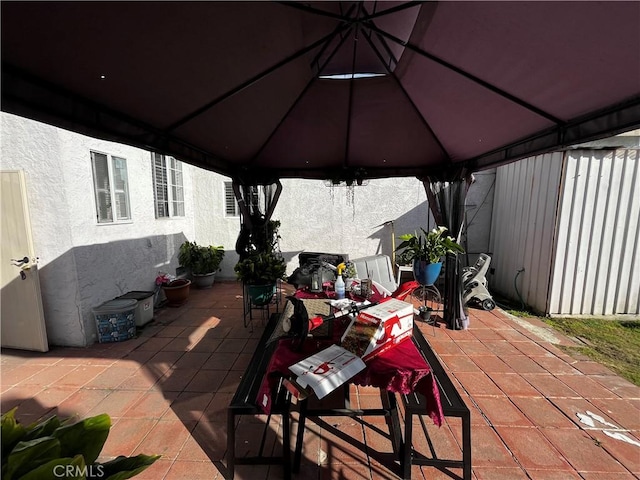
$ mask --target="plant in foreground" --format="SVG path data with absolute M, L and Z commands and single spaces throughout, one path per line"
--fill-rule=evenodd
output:
M 100 463 L 96 461 L 108 436 L 111 425 L 111 418 L 105 413 L 73 423 L 71 419 L 60 420 L 56 415 L 40 422 L 25 426 L 15 419 L 16 407 L 1 416 L 2 480 L 53 480 L 61 478 L 83 480 L 87 479 L 120 480 L 131 478 L 144 470 L 158 459 L 161 455 L 146 455 L 142 454 L 132 457 L 120 456 L 108 462 Z

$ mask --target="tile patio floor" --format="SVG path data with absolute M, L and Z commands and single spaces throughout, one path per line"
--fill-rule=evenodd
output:
M 45 354 L 3 349 L 1 359 L 2 413 L 19 404 L 17 417 L 25 424 L 51 414 L 84 416 L 107 412 L 114 422 L 101 459 L 140 453 L 158 453 L 164 456 L 136 479 L 223 479 L 226 447 L 226 408 L 260 336 L 262 328 L 243 329 L 240 285 L 234 282 L 217 282 L 211 290 L 194 290 L 184 307 L 156 309 L 154 321 L 141 330 L 139 338 L 112 344 L 96 344 L 87 348 L 55 348 Z M 512 319 L 498 309 L 491 312 L 471 310 L 470 328 L 462 332 L 422 325 L 425 335 L 451 375 L 472 412 L 473 473 L 474 479 L 537 480 L 629 480 L 640 476 L 640 389 L 597 363 L 564 354 L 554 342 L 571 343 L 557 334 L 553 340 L 546 327 Z M 376 429 L 375 422 L 363 424 L 343 416 L 307 425 L 302 472 L 295 479 L 395 479 L 394 466 L 373 452 L 391 452 L 391 447 Z M 454 418 L 440 428 L 428 425 L 435 448 L 458 452 L 459 425 Z M 264 417 L 242 420 L 238 434 L 238 451 L 255 449 Z M 281 466 L 238 466 L 236 478 L 250 480 L 283 478 Z M 452 478 L 432 467 L 413 467 L 413 479 L 447 479 Z M 361 405 L 373 400 L 372 391 L 360 387 L 356 393 Z M 601 417 L 607 424 L 596 421 L 592 427 L 579 420 L 594 414 Z M 279 425 L 273 424 L 271 445 L 278 443 Z

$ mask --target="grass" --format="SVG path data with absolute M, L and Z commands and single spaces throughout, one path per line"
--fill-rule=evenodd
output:
M 544 318 L 544 322 L 569 336 L 577 339 L 586 345 L 578 347 L 567 347 L 568 353 L 572 351 L 582 354 L 604 365 L 636 385 L 640 386 L 640 321 L 626 320 L 612 320 L 592 318 Z

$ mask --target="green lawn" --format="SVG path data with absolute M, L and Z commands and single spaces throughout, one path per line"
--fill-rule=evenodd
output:
M 574 351 L 585 355 L 601 363 L 640 387 L 640 321 L 626 320 L 614 320 L 590 318 L 544 318 L 544 322 L 567 335 L 584 342 L 585 346 L 565 348 L 569 352 Z

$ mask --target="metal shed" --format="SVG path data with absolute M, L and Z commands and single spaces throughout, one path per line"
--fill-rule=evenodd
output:
M 604 315 L 640 313 L 640 154 L 635 137 L 636 148 L 617 148 L 613 146 L 591 146 L 532 157 L 497 169 L 491 244 L 494 274 L 490 280 L 492 289 L 548 315 Z

